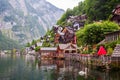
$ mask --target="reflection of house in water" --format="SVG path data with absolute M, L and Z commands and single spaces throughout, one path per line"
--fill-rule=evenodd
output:
M 114 21 L 120 25 L 120 4 L 118 5 L 117 5 L 115 9 L 112 11 L 113 15 L 111 19 L 111 21 Z
M 53 60 L 46 60 L 48 59 L 40 61 L 40 64 L 38 65 L 40 69 L 41 68 L 42 70 L 46 70 L 57 69 L 57 65 L 55 64 Z
M 48 59 L 50 60 L 46 59 L 45 60 L 41 60 L 38 64 L 39 68 L 41 68 L 43 70 L 56 69 L 57 73 L 60 71 L 61 70 L 59 69 L 64 67 L 64 60 L 58 60 Z

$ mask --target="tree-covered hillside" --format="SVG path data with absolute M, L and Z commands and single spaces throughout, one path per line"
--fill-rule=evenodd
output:
M 120 43 L 120 39 L 105 43 L 105 42 L 102 41 L 105 41 L 105 38 L 106 34 L 111 33 L 117 31 L 119 31 L 120 29 L 120 25 L 119 25 L 116 23 L 111 21 L 112 16 L 113 18 L 112 10 L 113 12 L 113 8 L 114 10 L 119 3 L 120 5 L 120 0 L 84 0 L 83 2 L 79 2 L 78 6 L 77 6 L 72 9 L 67 9 L 67 10 L 57 22 L 57 25 L 59 25 L 63 27 L 69 27 L 67 26 L 74 27 L 74 25 L 70 25 L 68 24 L 71 24 L 71 22 L 68 22 L 70 17 L 72 17 L 71 21 L 72 19 L 73 21 L 74 22 L 73 17 L 86 15 L 87 17 L 86 21 L 85 19 L 85 24 L 83 28 L 82 26 L 79 30 L 78 29 L 76 33 L 77 39 L 77 45 L 79 46 L 80 50 L 81 53 L 85 53 L 86 55 L 86 53 L 90 54 L 91 53 L 96 53 L 97 51 L 97 47 L 98 49 L 100 45 L 106 46 L 105 47 L 106 49 L 108 53 L 107 53 L 108 55 L 112 54 L 112 50 L 113 51 L 115 46 Z M 79 19 L 82 20 L 82 18 Z M 51 33 L 48 34 L 51 35 Z M 101 42 L 103 42 L 102 45 Z M 79 20 L 78 22 L 80 22 Z M 54 37 L 53 35 L 52 37 Z M 73 24 L 75 23 L 72 23 Z
M 83 2 L 79 2 L 78 6 L 77 6 L 72 9 L 67 9 L 67 10 L 63 15 L 60 20 L 58 20 L 57 24 L 61 25 L 62 24 L 63 24 L 68 17 L 72 15 L 79 15 L 86 14 L 88 18 L 88 22 L 96 21 L 101 20 L 106 20 L 110 18 L 112 13 L 112 11 L 117 5 L 118 4 L 120 3 L 120 0 L 86 0 Z

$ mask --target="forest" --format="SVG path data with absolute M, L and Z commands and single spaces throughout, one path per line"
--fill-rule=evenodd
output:
M 68 17 L 74 15 L 72 16 L 86 14 L 88 18 L 86 23 L 92 23 L 93 21 L 106 20 L 110 19 L 112 14 L 112 10 L 119 4 L 120 4 L 120 1 L 118 0 L 86 0 L 82 2 L 79 2 L 78 6 L 77 6 L 72 9 L 67 9 L 67 10 L 63 15 L 58 21 L 57 24 L 60 25 L 64 25 L 66 20 Z

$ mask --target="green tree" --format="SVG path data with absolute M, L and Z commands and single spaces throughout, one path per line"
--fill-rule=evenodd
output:
M 116 7 L 119 2 L 120 4 L 120 1 L 118 0 L 86 0 L 84 1 L 85 5 L 85 11 L 88 17 L 89 21 L 103 20 L 107 20 L 108 18 L 112 13 L 112 11 L 115 7 L 115 5 Z
M 61 19 L 57 21 L 58 26 L 59 25 L 63 24 L 66 20 L 66 19 L 70 18 L 68 17 L 73 15 L 73 11 L 72 10 L 68 8 L 66 12 L 62 15 Z
M 35 49 L 36 53 L 37 52 L 40 50 L 40 46 L 37 46 Z
M 57 24 L 59 25 L 64 24 L 65 25 L 66 24 L 65 20 L 71 15 L 76 16 L 74 15 L 79 15 L 86 14 L 88 18 L 87 21 L 88 23 L 89 21 L 89 23 L 94 21 L 105 20 L 109 19 L 111 15 L 113 10 L 120 2 L 120 0 L 84 0 L 83 2 L 79 2 L 78 6 L 77 6 L 72 9 L 68 9 L 58 21 Z
M 84 31 L 85 35 L 84 42 L 88 44 L 95 44 L 99 42 L 104 39 L 104 33 L 101 27 L 100 28 L 100 24 L 93 23 L 93 24 L 86 25 L 85 28 L 85 33 Z

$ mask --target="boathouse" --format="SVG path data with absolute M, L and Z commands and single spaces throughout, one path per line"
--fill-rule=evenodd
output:
M 47 58 L 53 58 L 54 57 L 54 53 L 56 53 L 57 49 L 56 47 L 44 47 L 40 48 L 40 50 L 41 58 L 45 59 L 45 58 L 49 59 Z
M 57 48 L 57 52 L 56 57 L 59 58 L 65 58 L 65 54 L 68 53 L 66 54 L 73 53 L 77 53 L 77 48 L 78 48 L 76 44 L 69 43 L 67 44 L 59 44 Z

